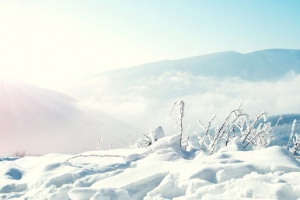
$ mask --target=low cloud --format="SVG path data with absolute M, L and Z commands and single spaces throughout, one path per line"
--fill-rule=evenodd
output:
M 141 130 L 146 131 L 150 128 L 160 125 L 164 127 L 167 133 L 173 133 L 177 130 L 174 127 L 177 115 L 175 112 L 171 120 L 169 114 L 174 102 L 181 99 L 186 103 L 186 114 L 184 120 L 186 126 L 191 123 L 191 131 L 200 131 L 195 120 L 200 119 L 204 124 L 208 122 L 215 113 L 217 116 L 216 124 L 222 123 L 230 111 L 238 107 L 241 99 L 243 99 L 243 110 L 252 117 L 262 110 L 266 111 L 270 115 L 276 115 L 286 113 L 299 113 L 300 109 L 300 96 L 297 92 L 297 88 L 300 83 L 300 75 L 294 74 L 290 74 L 276 81 L 265 81 L 255 82 L 245 81 L 238 78 L 230 78 L 224 79 L 198 76 L 194 76 L 188 73 L 175 71 L 171 71 L 156 77 L 140 78 L 136 76 L 136 84 L 131 84 L 131 82 L 119 82 L 109 83 L 115 87 L 101 88 L 102 93 L 91 98 L 82 99 L 85 104 L 104 111 L 129 123 Z

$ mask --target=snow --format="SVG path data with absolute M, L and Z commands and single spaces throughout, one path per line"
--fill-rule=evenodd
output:
M 0 158 L 0 199 L 72 199 L 81 200 L 85 199 L 118 200 L 143 199 L 147 200 L 154 199 L 173 199 L 177 200 L 210 199 L 300 199 L 300 163 L 285 148 L 274 146 L 255 151 L 243 151 L 238 138 L 233 139 L 228 146 L 211 155 L 203 151 L 184 151 L 179 145 L 180 134 L 171 136 L 163 137 L 147 148 L 121 149 L 85 152 L 77 155 L 57 154 L 48 154 L 40 157 L 6 158 Z

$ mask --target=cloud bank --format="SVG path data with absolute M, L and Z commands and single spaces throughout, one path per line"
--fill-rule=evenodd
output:
M 270 115 L 276 115 L 286 113 L 299 113 L 300 107 L 299 103 L 300 97 L 297 92 L 300 81 L 300 75 L 292 73 L 287 74 L 277 81 L 263 81 L 253 82 L 242 80 L 238 78 L 228 78 L 224 79 L 211 77 L 195 76 L 186 72 L 174 71 L 170 71 L 158 76 L 152 76 L 145 78 L 137 78 L 131 81 L 121 80 L 114 80 L 102 77 L 94 79 L 94 85 L 83 85 L 78 91 L 91 91 L 90 95 L 80 95 L 81 103 L 104 111 L 122 119 L 142 130 L 146 131 L 150 128 L 160 125 L 164 127 L 167 133 L 172 134 L 176 131 L 174 124 L 176 120 L 177 114 L 170 119 L 169 113 L 174 102 L 181 99 L 186 103 L 185 110 L 186 114 L 184 119 L 186 127 L 190 122 L 192 126 L 191 131 L 195 131 L 200 130 L 196 123 L 196 119 L 200 119 L 204 124 L 208 122 L 213 115 L 217 115 L 216 124 L 221 123 L 229 113 L 232 110 L 238 107 L 242 98 L 244 111 L 254 118 L 259 111 L 264 110 Z M 103 82 L 104 79 L 106 84 L 102 84 L 97 87 L 97 82 Z

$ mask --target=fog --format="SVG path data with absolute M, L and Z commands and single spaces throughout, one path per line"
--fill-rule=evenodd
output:
M 83 86 L 78 90 L 90 91 L 89 95 L 79 97 L 80 104 L 109 113 L 144 131 L 148 131 L 148 129 L 161 125 L 169 135 L 177 131 L 174 126 L 178 113 L 173 112 L 174 116 L 171 119 L 169 115 L 174 102 L 181 99 L 185 102 L 185 111 L 184 124 L 186 128 L 191 123 L 191 132 L 200 130 L 196 123 L 197 119 L 201 120 L 204 124 L 208 122 L 213 115 L 218 115 L 214 125 L 221 124 L 230 111 L 238 107 L 241 99 L 243 103 L 242 109 L 253 118 L 257 113 L 263 110 L 269 115 L 279 115 L 285 113 L 299 113 L 300 107 L 299 103 L 300 97 L 296 91 L 300 83 L 300 75 L 290 72 L 276 81 L 260 81 L 254 82 L 242 80 L 238 78 L 228 78 L 224 79 L 211 77 L 195 76 L 189 73 L 177 71 L 171 71 L 155 77 L 153 76 L 146 78 L 138 78 L 130 83 L 126 82 L 111 80 L 107 77 L 102 77 L 98 79 L 93 79 L 94 83 L 98 81 L 102 83 L 97 87 L 89 85 Z M 105 80 L 105 83 L 101 81 Z
M 1 113 L 0 118 L 1 144 L 0 153 L 8 152 L 12 153 L 18 150 L 23 150 L 34 154 L 54 152 L 60 152 L 71 153 L 95 149 L 99 135 L 103 134 L 103 141 L 102 148 L 107 149 L 110 142 L 115 147 L 125 147 L 131 144 L 132 136 L 135 141 L 150 129 L 162 126 L 166 135 L 172 135 L 178 131 L 175 125 L 179 112 L 175 110 L 169 115 L 175 101 L 181 100 L 185 101 L 185 115 L 183 119 L 184 132 L 190 126 L 188 134 L 202 131 L 195 120 L 199 119 L 206 126 L 214 114 L 218 117 L 213 123 L 213 127 L 220 126 L 232 109 L 237 109 L 242 99 L 244 113 L 250 114 L 250 118 L 254 118 L 257 113 L 263 110 L 267 112 L 268 116 L 292 113 L 299 113 L 300 107 L 300 97 L 297 91 L 300 84 L 300 75 L 291 72 L 276 81 L 260 81 L 254 82 L 242 80 L 238 78 L 229 78 L 225 79 L 191 75 L 193 74 L 172 70 L 157 76 L 137 77 L 131 81 L 124 79 L 114 79 L 110 77 L 94 77 L 78 84 L 73 91 L 74 96 L 70 97 L 54 91 L 42 89 L 28 84 L 1 82 L 0 93 Z
M 28 154 L 35 155 L 49 153 L 77 153 L 89 150 L 95 150 L 98 142 L 99 135 L 102 135 L 102 140 L 101 149 L 108 149 L 109 143 L 115 148 L 123 148 L 131 144 L 132 135 L 138 133 L 135 129 L 122 121 L 115 118 L 106 113 L 90 109 L 80 106 L 76 100 L 63 94 L 49 90 L 44 89 L 23 83 L 15 82 L 0 81 L 0 155 L 4 155 L 6 152 L 10 155 L 14 155 L 18 151 L 24 151 Z

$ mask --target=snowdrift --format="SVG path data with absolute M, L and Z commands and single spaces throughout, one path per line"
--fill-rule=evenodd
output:
M 137 199 L 174 199 L 179 200 L 196 199 L 300 199 L 300 163 L 286 150 L 278 146 L 271 147 L 256 151 L 243 151 L 238 139 L 232 140 L 229 146 L 220 149 L 217 153 L 210 155 L 203 151 L 184 151 L 179 145 L 179 135 L 162 138 L 147 148 L 125 149 L 86 152 L 80 155 L 50 154 L 39 157 L 26 157 L 15 160 L 11 158 L 2 158 L 0 164 L 0 199 L 78 199 L 112 199 L 116 200 Z

